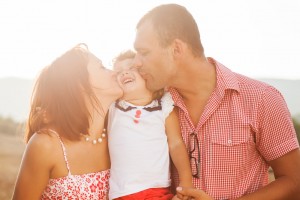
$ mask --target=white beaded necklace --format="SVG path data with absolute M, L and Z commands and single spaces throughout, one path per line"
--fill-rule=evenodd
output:
M 85 140 L 86 142 L 90 142 L 91 140 L 92 144 L 102 143 L 103 140 L 106 136 L 106 129 L 104 128 L 102 133 L 100 137 L 95 139 L 91 139 L 91 138 L 85 135 L 84 134 Z

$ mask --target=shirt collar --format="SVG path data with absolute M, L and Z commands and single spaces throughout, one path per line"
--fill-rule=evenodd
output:
M 231 89 L 235 90 L 240 93 L 240 89 L 238 80 L 234 72 L 233 72 L 222 64 L 210 57 L 207 57 L 208 61 L 213 64 L 216 68 L 217 78 L 217 87 L 219 88 L 223 88 L 224 90 Z
M 161 98 L 154 100 L 150 103 L 148 105 L 142 106 L 137 106 L 130 103 L 124 100 L 117 100 L 115 103 L 115 107 L 120 110 L 124 112 L 131 111 L 129 110 L 136 109 L 143 109 L 150 112 L 160 110 L 162 110 L 161 102 Z
M 217 83 L 216 90 L 219 94 L 223 93 L 227 90 L 234 90 L 238 92 L 239 93 L 240 91 L 239 82 L 234 72 L 233 72 L 222 64 L 210 57 L 207 57 L 208 61 L 214 65 L 216 69 L 217 79 Z M 184 102 L 183 101 L 182 97 L 179 93 L 175 88 L 170 87 L 168 89 L 172 95 L 172 97 L 176 106 L 178 106 L 184 110 L 185 110 Z

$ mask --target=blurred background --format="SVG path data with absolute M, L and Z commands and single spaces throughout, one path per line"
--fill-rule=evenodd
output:
M 208 1 L 200 0 L 176 0 L 172 1 L 162 0 L 143 1 L 133 0 L 122 1 L 114 0 L 107 1 L 103 0 L 25 0 L 0 0 L 0 23 L 1 29 L 0 44 L 0 200 L 10 199 L 25 146 L 23 140 L 24 126 L 29 110 L 31 92 L 35 79 L 43 67 L 49 64 L 57 57 L 67 50 L 79 43 L 84 42 L 95 55 L 102 59 L 105 66 L 111 68 L 111 61 L 119 52 L 132 47 L 135 35 L 135 25 L 142 15 L 155 6 L 166 3 L 177 3 L 186 7 L 193 15 L 198 24 L 206 56 L 213 57 L 232 70 L 256 79 L 269 83 L 278 89 L 284 96 L 290 111 L 299 140 L 300 130 L 300 36 L 300 1 L 296 0 L 283 1 L 279 0 L 268 1 L 264 0 L 241 1 L 237 0 L 212 0 Z M 272 172 L 269 180 L 273 180 Z

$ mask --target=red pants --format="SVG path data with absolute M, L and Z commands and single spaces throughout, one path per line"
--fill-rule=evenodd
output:
M 174 195 L 171 193 L 169 188 L 151 188 L 139 192 L 121 197 L 114 199 L 117 200 L 168 200 L 172 199 Z

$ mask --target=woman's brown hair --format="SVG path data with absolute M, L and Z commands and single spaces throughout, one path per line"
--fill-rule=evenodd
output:
M 36 82 L 31 99 L 31 107 L 25 133 L 25 140 L 27 143 L 33 134 L 49 127 L 54 127 L 58 130 L 60 135 L 70 140 L 76 140 L 80 138 L 80 133 L 84 134 L 88 134 L 90 113 L 86 105 L 86 98 L 94 105 L 98 104 L 98 103 L 89 81 L 89 76 L 87 68 L 89 61 L 89 53 L 85 44 L 79 44 L 59 57 L 51 64 L 43 69 Z

